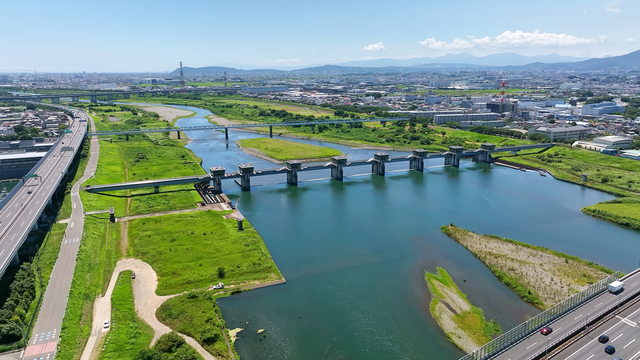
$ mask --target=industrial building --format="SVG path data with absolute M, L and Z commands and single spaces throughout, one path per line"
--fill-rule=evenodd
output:
M 601 103 L 591 104 L 587 104 L 582 107 L 582 115 L 601 116 L 601 115 L 610 114 L 614 112 L 621 112 L 621 113 L 625 112 L 625 106 L 619 105 L 614 102 L 603 102 Z
M 573 139 L 577 139 L 575 140 L 586 138 L 588 132 L 587 128 L 580 126 L 571 126 L 567 127 L 559 127 L 553 128 L 545 127 L 541 127 L 529 129 L 529 134 L 536 133 L 545 135 L 552 141 L 561 141 Z
M 482 114 L 458 114 L 434 115 L 434 124 L 445 124 L 450 121 L 458 122 L 461 123 L 467 121 L 477 121 L 498 120 L 498 113 L 484 113 Z

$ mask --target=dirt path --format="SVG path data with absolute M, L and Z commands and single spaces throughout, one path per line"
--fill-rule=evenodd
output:
M 133 292 L 135 308 L 139 317 L 153 328 L 154 332 L 154 336 L 150 345 L 151 346 L 163 335 L 172 331 L 170 328 L 158 321 L 155 315 L 157 310 L 164 302 L 170 298 L 181 295 L 177 294 L 168 296 L 159 296 L 155 293 L 158 284 L 157 275 L 150 265 L 138 259 L 128 258 L 119 260 L 112 275 L 107 291 L 104 296 L 96 299 L 94 306 L 93 319 L 93 327 L 91 336 L 88 341 L 82 355 L 81 360 L 88 360 L 92 358 L 92 352 L 100 350 L 95 346 L 100 338 L 104 336 L 110 329 L 103 329 L 103 324 L 105 320 L 111 318 L 111 295 L 116 284 L 119 273 L 123 271 L 130 270 L 136 273 L 136 278 L 133 282 Z M 199 344 L 193 338 L 180 334 L 187 342 L 196 349 L 205 360 L 216 360 L 216 358 L 209 353 Z
M 127 236 L 128 228 L 128 222 L 124 220 L 121 224 L 120 243 L 121 256 L 125 256 L 126 255 L 128 248 L 128 234 Z

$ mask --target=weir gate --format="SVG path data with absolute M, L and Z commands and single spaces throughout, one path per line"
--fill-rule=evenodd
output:
M 551 148 L 555 145 L 550 143 L 529 145 L 498 147 L 490 143 L 482 143 L 480 149 L 472 150 L 465 150 L 460 146 L 450 146 L 448 151 L 440 153 L 433 153 L 420 149 L 414 150 L 409 156 L 391 157 L 386 153 L 381 152 L 375 153 L 373 158 L 362 160 L 350 160 L 345 156 L 338 156 L 332 157 L 330 162 L 323 164 L 316 164 L 304 166 L 300 160 L 288 160 L 283 167 L 268 169 L 256 170 L 252 164 L 241 164 L 237 172 L 226 172 L 226 168 L 219 166 L 210 167 L 210 174 L 167 179 L 149 180 L 112 184 L 86 186 L 82 189 L 89 192 L 103 192 L 130 189 L 152 187 L 158 192 L 160 186 L 208 182 L 213 188 L 214 193 L 222 193 L 222 180 L 233 179 L 240 185 L 241 189 L 246 191 L 250 190 L 252 177 L 282 174 L 286 174 L 287 184 L 297 187 L 298 181 L 298 173 L 307 171 L 330 170 L 332 180 L 344 180 L 344 168 L 358 166 L 371 166 L 371 173 L 384 176 L 386 171 L 386 164 L 402 162 L 408 162 L 410 170 L 424 171 L 424 160 L 444 157 L 444 166 L 459 167 L 461 158 L 472 158 L 474 162 L 485 163 L 492 163 L 492 153 L 499 152 L 510 152 L 514 154 L 522 150 Z

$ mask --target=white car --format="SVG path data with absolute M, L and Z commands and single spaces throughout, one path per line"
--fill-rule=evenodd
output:
M 110 321 L 109 320 L 105 320 L 104 323 L 104 329 L 105 329 L 109 328 L 110 324 Z
M 214 288 L 212 289 L 222 289 L 224 288 L 224 284 L 221 282 L 220 282 L 212 287 Z

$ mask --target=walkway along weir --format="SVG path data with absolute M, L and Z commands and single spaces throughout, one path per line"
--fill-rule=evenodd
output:
M 492 163 L 492 152 L 516 152 L 522 150 L 534 149 L 538 148 L 543 149 L 553 147 L 553 144 L 540 144 L 502 147 L 498 148 L 493 144 L 485 143 L 479 150 L 465 150 L 459 146 L 450 146 L 449 151 L 440 153 L 430 153 L 422 149 L 413 150 L 412 154 L 399 157 L 391 157 L 386 153 L 381 152 L 375 153 L 373 158 L 362 160 L 354 160 L 350 161 L 344 156 L 333 156 L 330 162 L 318 165 L 303 166 L 301 161 L 297 160 L 287 161 L 285 166 L 277 168 L 257 170 L 250 164 L 240 164 L 237 172 L 226 172 L 226 168 L 219 166 L 211 167 L 209 175 L 202 175 L 174 178 L 130 182 L 111 184 L 86 186 L 82 189 L 89 192 L 102 192 L 151 187 L 157 192 L 160 186 L 164 186 L 209 181 L 211 186 L 215 188 L 216 193 L 222 193 L 222 180 L 233 179 L 238 183 L 243 191 L 249 191 L 251 187 L 251 177 L 282 174 L 286 175 L 287 184 L 294 186 L 298 184 L 298 172 L 321 170 L 325 169 L 331 171 L 331 179 L 343 181 L 345 167 L 370 165 L 372 174 L 384 176 L 387 163 L 408 162 L 410 170 L 424 171 L 424 159 L 444 158 L 445 166 L 459 167 L 460 158 L 472 158 L 474 162 Z

